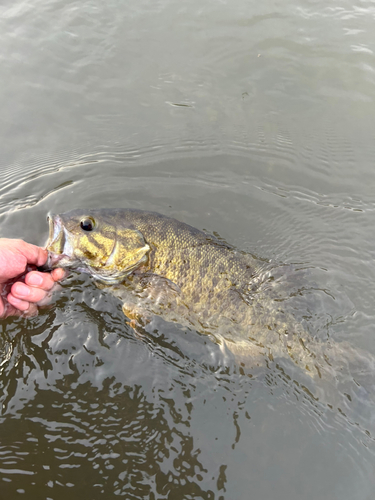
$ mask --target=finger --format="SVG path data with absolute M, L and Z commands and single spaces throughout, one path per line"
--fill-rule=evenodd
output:
M 14 316 L 31 317 L 38 315 L 38 308 L 36 304 L 30 303 L 26 301 L 20 300 L 16 298 L 10 293 L 7 297 L 8 304 L 5 313 L 6 317 L 10 316 Z
M 56 282 L 64 278 L 66 274 L 64 270 L 60 268 L 54 270 L 50 273 L 44 273 L 36 271 L 32 271 L 27 274 L 25 278 L 25 283 L 28 285 L 40 288 L 47 291 L 52 289 Z
M 0 318 L 3 317 L 4 313 L 4 309 L 5 309 L 2 299 L 0 299 Z
M 37 266 L 41 266 L 45 264 L 47 260 L 48 254 L 47 250 L 32 244 L 30 244 L 22 240 L 16 240 L 16 247 L 19 252 L 26 257 L 28 263 L 33 264 Z
M 67 271 L 61 268 L 56 268 L 58 269 L 54 269 L 51 273 L 52 277 L 54 280 L 55 281 L 60 281 L 65 278 L 67 277 L 68 273 Z
M 13 297 L 22 301 L 31 302 L 35 303 L 45 298 L 47 291 L 40 288 L 34 286 L 30 286 L 24 283 L 17 282 L 12 285 L 11 290 L 11 294 Z
M 31 287 L 39 288 L 46 291 L 51 289 L 55 285 L 55 281 L 50 273 L 44 273 L 36 271 L 30 271 L 25 277 L 25 283 Z
M 46 262 L 48 254 L 46 250 L 21 240 L 15 240 L 3 238 L 0 238 L 0 282 L 4 282 L 24 272 L 28 263 L 33 264 L 38 266 L 42 265 Z
M 55 282 L 50 273 L 44 273 L 36 271 L 30 271 L 25 277 L 25 284 L 31 287 L 39 288 L 46 291 L 51 289 L 54 286 Z
M 14 254 L 19 254 L 24 256 L 29 264 L 33 264 L 37 266 L 41 266 L 45 264 L 47 260 L 48 254 L 47 250 L 19 239 L 11 239 L 1 238 L 0 243 L 0 247 L 2 251 L 12 252 Z
M 8 294 L 7 299 L 10 304 L 15 308 L 20 311 L 24 312 L 28 310 L 30 305 L 29 302 L 19 299 L 15 297 L 11 294 Z

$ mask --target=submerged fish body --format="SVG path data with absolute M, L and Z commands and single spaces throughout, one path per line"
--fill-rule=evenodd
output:
M 67 267 L 90 273 L 104 287 L 123 300 L 123 311 L 133 324 L 148 322 L 155 315 L 160 315 L 167 320 L 190 326 L 199 331 L 207 334 L 225 350 L 229 349 L 234 355 L 238 363 L 250 368 L 280 358 L 288 358 L 314 378 L 336 378 L 332 369 L 332 360 L 338 359 L 340 366 L 346 366 L 348 356 L 356 358 L 360 365 L 365 358 L 363 354 L 354 355 L 352 348 L 344 343 L 327 345 L 312 338 L 302 327 L 293 315 L 284 310 L 283 301 L 279 298 L 272 285 L 267 263 L 238 250 L 216 238 L 177 220 L 157 213 L 130 209 L 80 210 L 49 217 L 50 234 L 47 246 L 49 253 L 48 267 Z M 374 363 L 370 360 L 367 365 Z
M 157 288 L 161 284 L 165 290 L 167 281 L 174 290 L 178 289 L 182 300 L 194 315 L 198 315 L 202 324 L 213 322 L 215 317 L 224 317 L 236 323 L 248 322 L 248 305 L 244 299 L 254 285 L 254 278 L 260 263 L 248 255 L 240 252 L 216 238 L 179 221 L 156 213 L 138 210 L 124 209 L 122 210 L 77 210 L 60 215 L 50 217 L 50 235 L 47 247 L 49 251 L 49 267 L 69 267 L 88 272 L 101 282 L 108 284 L 122 283 L 127 277 L 142 279 Z

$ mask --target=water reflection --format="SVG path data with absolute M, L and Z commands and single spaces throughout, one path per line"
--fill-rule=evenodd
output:
M 98 377 L 95 371 L 104 365 L 98 358 L 118 348 L 121 334 L 111 341 L 116 345 L 109 346 L 105 338 L 109 335 L 116 336 L 116 320 L 103 324 L 103 314 L 83 303 L 73 307 L 70 323 L 74 323 L 78 313 L 80 318 L 85 317 L 89 328 L 80 333 L 81 349 L 66 339 L 63 324 L 53 326 L 57 316 L 52 310 L 29 322 L 28 331 L 22 333 L 20 323 L 15 322 L 13 329 L 8 325 L 5 342 L 12 344 L 12 356 L 2 367 L 1 377 L 3 410 L 2 429 L 2 474 L 9 491 L 25 488 L 31 495 L 36 484 L 37 495 L 48 495 L 49 488 L 58 489 L 63 486 L 75 486 L 88 498 L 104 492 L 109 483 L 114 494 L 126 494 L 127 498 L 140 497 L 158 498 L 162 495 L 193 498 L 214 498 L 213 492 L 206 488 L 207 470 L 200 461 L 199 452 L 189 434 L 189 414 L 182 415 L 173 397 L 160 390 L 159 402 L 150 401 L 140 385 L 126 385 L 126 367 L 114 376 L 110 372 Z M 67 308 L 66 300 L 62 300 L 60 306 Z M 69 480 L 66 479 L 65 469 L 69 469 Z M 97 380 L 83 380 L 86 375 Z
M 54 391 L 39 391 L 34 399 L 25 406 L 21 419 L 2 419 L 2 433 L 12 437 L 2 440 L 1 449 L 2 460 L 1 467 L 3 477 L 6 482 L 5 491 L 14 491 L 14 487 L 27 489 L 29 495 L 44 496 L 59 494 L 59 490 L 65 486 L 72 486 L 87 499 L 111 493 L 124 495 L 128 498 L 157 498 L 164 497 L 215 499 L 214 492 L 206 487 L 211 479 L 191 436 L 186 422 L 182 422 L 171 400 L 165 399 L 165 405 L 161 407 L 149 402 L 139 386 L 125 387 L 108 379 L 100 391 L 88 383 L 73 387 L 70 380 L 65 379 L 56 384 Z M 220 472 L 216 482 L 220 484 Z M 69 476 L 64 472 L 69 468 Z
M 71 276 L 63 287 L 56 307 L 43 311 L 39 317 L 27 320 L 27 330 L 22 319 L 3 321 L 2 343 L 8 346 L 1 368 L 2 435 L 0 453 L 5 495 L 11 497 L 17 489 L 52 498 L 64 487 L 71 487 L 85 499 L 111 493 L 133 498 L 186 498 L 225 499 L 229 474 L 232 478 L 236 469 L 233 454 L 244 454 L 247 442 L 259 447 L 262 433 L 273 433 L 279 411 L 284 412 L 280 429 L 291 435 L 302 425 L 307 437 L 299 436 L 299 443 L 310 442 L 310 434 L 317 431 L 325 439 L 344 439 L 349 447 L 366 449 L 371 457 L 374 450 L 371 416 L 374 405 L 369 403 L 368 412 L 363 411 L 363 401 L 348 400 L 345 409 L 342 404 L 345 397 L 339 384 L 318 398 L 308 389 L 312 379 L 289 361 L 275 360 L 254 378 L 225 365 L 220 349 L 202 335 L 159 320 L 139 339 L 125 323 L 119 301 L 95 287 L 86 276 Z M 341 396 L 338 407 L 337 401 L 326 402 L 335 394 Z M 362 467 L 367 455 L 363 457 L 355 469 Z M 356 403 L 361 403 L 361 413 L 356 413 Z M 253 459 L 246 455 L 249 464 Z

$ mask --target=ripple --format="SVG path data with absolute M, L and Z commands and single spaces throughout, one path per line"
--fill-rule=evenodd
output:
M 241 249 L 252 251 L 283 273 L 285 262 L 307 278 L 303 286 L 294 286 L 285 300 L 316 337 L 330 342 L 347 340 L 375 354 L 373 299 L 375 244 L 373 233 L 373 90 L 373 4 L 258 4 L 256 10 L 244 1 L 183 4 L 171 1 L 129 3 L 124 9 L 116 0 L 106 3 L 69 1 L 10 3 L 1 7 L 3 159 L 0 170 L 0 212 L 2 233 L 40 243 L 46 234 L 45 213 L 79 205 L 129 206 L 160 211 L 222 235 Z M 71 277 L 57 294 L 56 305 L 32 320 L 5 320 L 1 330 L 0 399 L 2 404 L 0 461 L 3 474 L 2 494 L 9 499 L 24 492 L 30 497 L 56 497 L 69 486 L 76 497 L 93 498 L 122 495 L 128 498 L 243 498 L 251 485 L 254 498 L 293 497 L 313 497 L 318 482 L 322 497 L 371 498 L 374 456 L 372 404 L 347 398 L 354 376 L 343 369 L 343 384 L 322 391 L 318 402 L 310 382 L 288 364 L 273 364 L 257 377 L 241 377 L 231 365 L 227 371 L 216 346 L 195 332 L 159 322 L 141 338 L 136 338 L 124 320 L 119 302 L 95 288 L 86 277 Z M 329 394 L 337 397 L 335 408 L 322 403 Z

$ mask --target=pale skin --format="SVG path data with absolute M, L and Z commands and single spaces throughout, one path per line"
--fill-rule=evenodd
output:
M 26 271 L 28 265 L 42 266 L 46 263 L 48 254 L 47 250 L 37 246 L 28 243 L 22 240 L 14 239 L 0 238 L 0 318 L 4 318 L 10 316 L 35 316 L 38 312 L 38 303 L 45 301 L 50 293 L 56 282 L 62 279 L 65 275 L 64 269 L 55 269 L 51 272 L 47 272 L 31 271 L 26 274 L 23 281 L 17 281 L 13 283 L 8 294 L 4 297 L 4 284 L 22 274 Z

